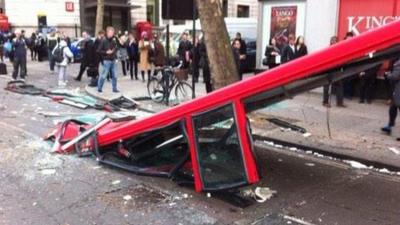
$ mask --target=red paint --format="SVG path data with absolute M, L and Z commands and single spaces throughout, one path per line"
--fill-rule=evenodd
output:
M 202 191 L 203 188 L 201 180 L 200 171 L 199 165 L 197 157 L 196 143 L 194 135 L 194 132 L 192 119 L 189 115 L 185 118 L 186 124 L 186 128 L 189 141 L 189 145 L 191 158 L 191 162 L 193 171 L 195 187 L 195 190 L 198 192 Z
M 250 146 L 251 142 L 248 135 L 247 130 L 247 120 L 246 113 L 244 107 L 244 105 L 239 101 L 241 100 L 236 100 L 234 104 L 235 108 L 237 123 L 237 124 L 239 131 L 240 142 L 242 147 L 242 153 L 244 157 L 244 160 L 249 184 L 255 183 L 259 181 L 259 177 L 256 164 L 255 159 Z
M 353 31 L 357 35 L 364 32 L 381 26 L 392 22 L 397 19 L 400 14 L 400 10 L 398 8 L 398 4 L 400 0 L 340 0 L 339 26 L 338 35 L 340 39 L 344 38 L 345 34 L 349 31 Z
M 65 11 L 68 12 L 74 12 L 74 2 L 65 2 Z
M 100 146 L 104 146 L 110 144 L 115 143 L 122 139 L 127 139 L 143 133 L 164 127 L 176 121 L 185 120 L 188 134 L 196 191 L 202 191 L 202 186 L 198 161 L 192 120 L 192 116 L 233 102 L 235 103 L 235 111 L 239 125 L 238 128 L 248 176 L 249 183 L 253 183 L 258 181 L 258 175 L 254 158 L 251 152 L 248 137 L 246 137 L 246 121 L 245 112 L 242 102 L 247 98 L 255 95 L 287 84 L 295 81 L 300 80 L 336 67 L 365 56 L 372 51 L 379 51 L 400 43 L 400 20 L 350 39 L 295 60 L 271 70 L 265 72 L 246 80 L 233 84 L 191 101 L 160 112 L 154 115 L 140 120 L 128 122 L 115 127 L 106 126 L 98 131 L 98 141 Z

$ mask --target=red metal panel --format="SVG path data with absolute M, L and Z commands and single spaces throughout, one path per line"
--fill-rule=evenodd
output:
M 103 146 L 115 142 L 120 139 L 125 139 L 150 130 L 167 125 L 172 121 L 178 120 L 182 118 L 189 117 L 193 114 L 203 112 L 218 105 L 223 105 L 235 99 L 243 99 L 253 95 L 309 76 L 343 64 L 350 61 L 364 56 L 372 51 L 384 49 L 395 44 L 400 43 L 400 22 L 396 21 L 385 26 L 365 33 L 357 37 L 341 42 L 326 49 L 321 50 L 278 67 L 246 80 L 239 82 L 218 90 L 210 94 L 166 110 L 144 119 L 127 123 L 115 129 L 103 129 L 99 131 L 99 144 Z
M 186 118 L 186 127 L 189 143 L 191 159 L 192 166 L 193 172 L 194 177 L 195 189 L 198 192 L 202 191 L 202 185 L 199 167 L 197 156 L 196 145 L 195 141 L 193 125 L 192 119 L 189 115 Z
M 242 103 L 239 99 L 234 102 L 237 124 L 239 131 L 240 142 L 242 147 L 242 149 L 248 180 L 249 184 L 255 183 L 259 181 L 259 176 L 257 170 L 257 168 L 254 156 L 251 149 L 249 137 L 247 131 L 247 121 L 246 114 L 243 103 Z

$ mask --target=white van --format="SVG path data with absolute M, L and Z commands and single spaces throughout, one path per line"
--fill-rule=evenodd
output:
M 251 18 L 225 18 L 226 27 L 231 40 L 235 38 L 237 32 L 241 33 L 243 39 L 250 40 L 257 40 L 257 19 Z M 174 25 L 170 26 L 170 35 L 171 39 L 170 46 L 170 51 L 172 55 L 175 55 L 176 51 L 178 48 L 181 37 L 183 33 L 187 33 L 192 36 L 193 28 L 192 23 L 187 25 Z M 199 19 L 196 22 L 196 35 L 200 38 L 202 37 L 203 33 L 201 29 L 201 25 Z M 165 44 L 166 30 L 164 30 L 161 41 Z

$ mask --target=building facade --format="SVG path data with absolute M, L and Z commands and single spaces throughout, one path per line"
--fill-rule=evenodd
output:
M 79 33 L 81 29 L 80 10 L 80 4 L 79 0 L 28 0 L 30 1 L 22 0 L 4 0 L 4 4 L 5 12 L 9 19 L 12 29 L 24 29 L 28 34 L 43 28 L 49 27 L 53 27 L 63 31 L 69 35 L 74 36 Z
M 400 14 L 400 0 L 308 0 L 259 0 L 259 16 L 257 48 L 257 67 L 261 69 L 264 56 L 264 49 L 268 44 L 271 37 L 275 37 L 281 42 L 287 40 L 288 35 L 292 34 L 296 36 L 304 36 L 310 53 L 325 47 L 328 47 L 332 36 L 338 36 L 339 40 L 342 40 L 347 32 L 350 31 L 357 35 L 361 33 L 386 24 L 399 18 Z

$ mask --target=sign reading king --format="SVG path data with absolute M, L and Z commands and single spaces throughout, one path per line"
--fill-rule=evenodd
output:
M 74 12 L 74 2 L 65 2 L 65 8 L 66 12 Z
M 357 35 L 363 32 L 385 25 L 400 18 L 400 0 L 341 0 L 340 3 L 339 26 L 338 35 L 340 39 L 344 38 L 345 34 L 350 31 Z

